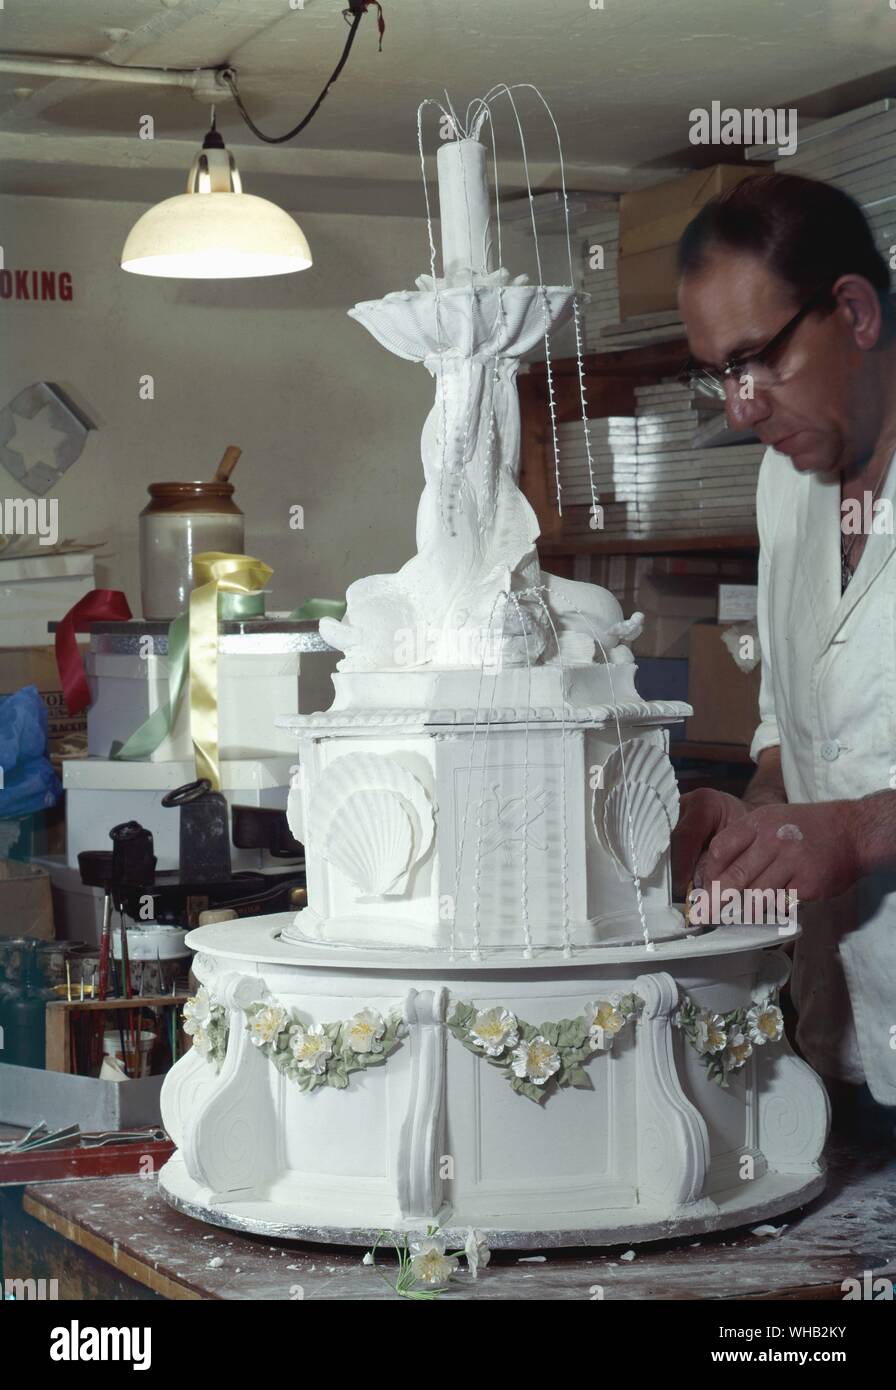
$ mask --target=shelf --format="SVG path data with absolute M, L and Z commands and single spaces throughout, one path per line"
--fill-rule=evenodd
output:
M 689 351 L 688 340 L 682 332 L 674 336 L 645 344 L 624 346 L 621 337 L 615 346 L 583 353 L 582 367 L 584 376 L 633 376 L 639 378 L 643 376 L 675 376 L 687 362 Z M 551 373 L 554 378 L 573 377 L 578 391 L 578 360 L 574 357 L 552 360 Z M 527 376 L 547 377 L 547 362 L 540 359 L 528 363 Z
M 759 548 L 759 538 L 755 532 L 722 536 L 706 535 L 643 538 L 575 536 L 559 540 L 543 539 L 537 543 L 540 556 L 561 555 L 610 555 L 692 553 L 696 552 L 723 553 L 738 552 L 753 553 Z

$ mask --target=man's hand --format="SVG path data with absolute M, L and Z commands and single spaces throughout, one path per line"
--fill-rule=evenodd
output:
M 861 802 L 838 801 L 818 804 L 765 805 L 749 811 L 720 830 L 698 864 L 696 872 L 704 888 L 717 881 L 721 889 L 794 889 L 802 902 L 832 898 L 844 892 L 863 873 L 856 812 Z
M 746 816 L 748 809 L 742 801 L 728 794 L 709 788 L 701 788 L 682 796 L 680 817 L 672 837 L 672 867 L 673 897 L 677 900 L 683 899 L 691 880 L 698 861 L 713 837 L 726 827 Z

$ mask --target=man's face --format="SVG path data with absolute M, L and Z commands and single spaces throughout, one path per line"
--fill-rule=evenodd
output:
M 812 313 L 799 323 L 769 367 L 755 373 L 752 400 L 734 375 L 726 379 L 726 412 L 732 429 L 753 429 L 761 440 L 788 455 L 799 472 L 845 473 L 866 456 L 873 439 L 874 421 L 862 398 L 862 370 L 865 354 L 857 348 L 847 313 L 839 308 L 830 313 Z M 700 363 L 717 368 L 733 357 L 743 358 L 764 347 L 802 306 L 791 289 L 757 257 L 719 249 L 710 253 L 701 270 L 684 278 L 679 289 L 679 302 L 692 354 Z

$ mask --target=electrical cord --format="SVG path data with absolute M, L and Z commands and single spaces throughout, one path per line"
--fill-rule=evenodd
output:
M 284 135 L 274 136 L 265 134 L 249 116 L 238 90 L 236 72 L 231 68 L 223 69 L 220 74 L 221 79 L 229 88 L 237 108 L 246 124 L 256 137 L 265 143 L 278 144 L 291 140 L 305 128 L 317 112 L 332 86 L 338 78 L 348 58 L 361 20 L 366 13 L 369 4 L 375 4 L 378 12 L 379 47 L 382 51 L 382 37 L 385 30 L 385 24 L 379 0 L 349 0 L 349 7 L 341 12 L 350 28 L 340 59 L 316 101 L 301 121 Z

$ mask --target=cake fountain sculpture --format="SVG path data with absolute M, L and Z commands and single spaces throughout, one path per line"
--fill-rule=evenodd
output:
M 570 284 L 544 286 L 536 234 L 536 284 L 503 268 L 499 199 L 489 196 L 487 129 L 494 163 L 493 106 L 506 100 L 521 127 L 514 88 L 500 87 L 472 105 L 464 118 L 438 107 L 450 136 L 437 151 L 442 268 L 439 276 L 427 202 L 431 270 L 414 288 L 357 305 L 350 313 L 389 351 L 428 368 L 436 390 L 420 443 L 425 481 L 417 516 L 417 554 L 395 574 L 370 576 L 350 585 L 344 620 L 322 619 L 321 635 L 342 653 L 329 711 L 291 718 L 301 759 L 289 803 L 290 828 L 305 845 L 309 904 L 301 911 L 202 927 L 189 935 L 201 988 L 186 1012 L 195 1044 L 165 1079 L 162 1117 L 178 1148 L 159 1177 L 172 1204 L 214 1225 L 289 1237 L 369 1244 L 379 1230 L 420 1231 L 437 1224 L 451 1239 L 474 1226 L 496 1247 L 614 1243 L 718 1229 L 781 1213 L 821 1191 L 829 1106 L 822 1084 L 784 1038 L 777 992 L 787 977 L 794 923 L 691 930 L 670 898 L 669 846 L 679 807 L 665 727 L 691 713 L 688 705 L 639 698 L 630 643 L 641 628 L 605 589 L 548 575 L 538 563 L 536 517 L 519 487 L 519 413 L 515 379 L 521 357 L 544 340 L 550 384 L 550 332 L 572 315 L 581 359 L 580 298 Z

